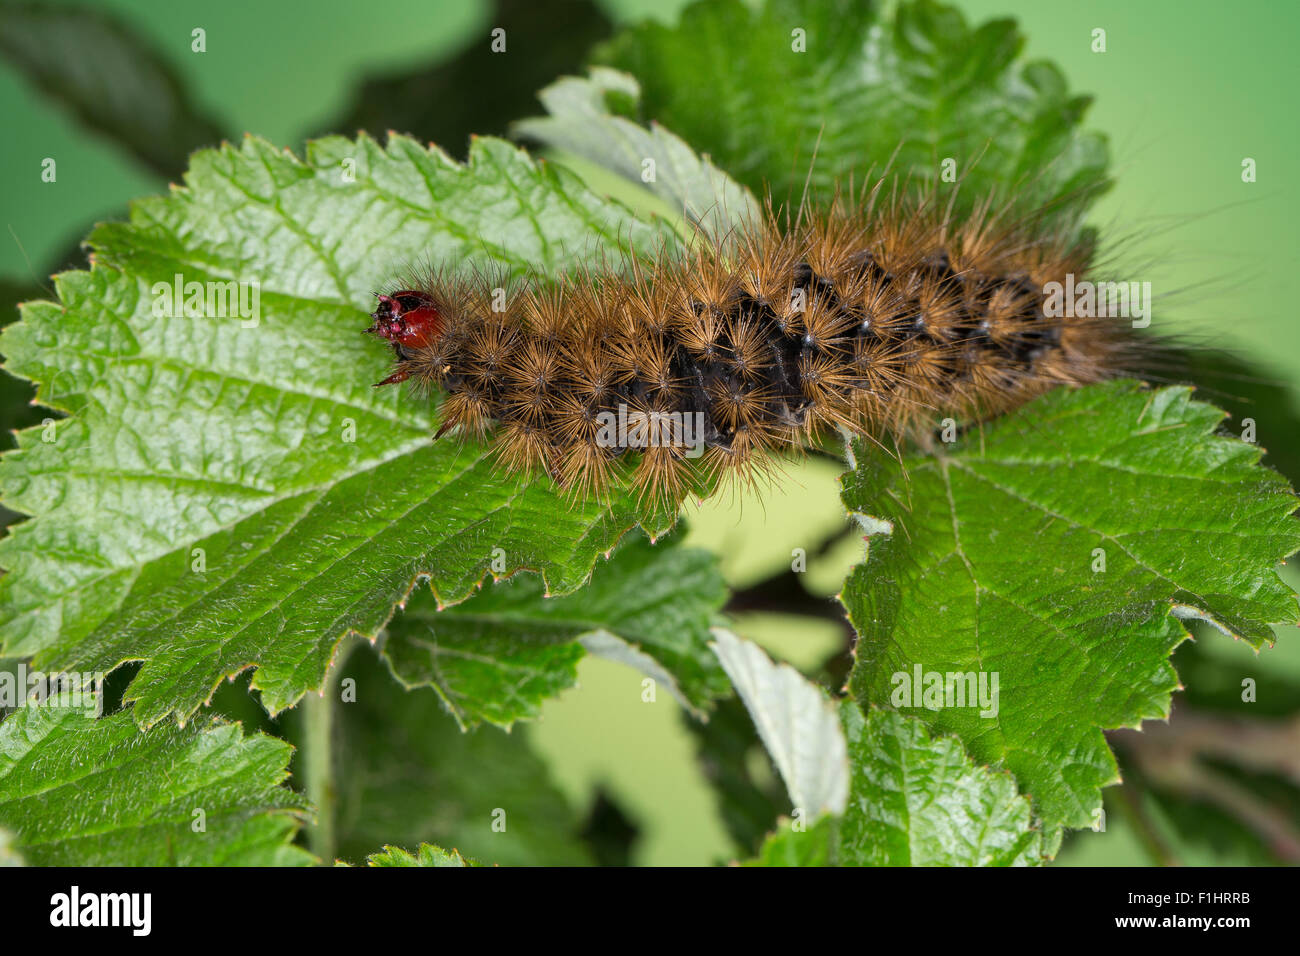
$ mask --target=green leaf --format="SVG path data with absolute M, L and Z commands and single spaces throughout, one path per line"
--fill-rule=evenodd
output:
M 1167 715 L 1177 680 L 1168 655 L 1187 636 L 1179 618 L 1201 617 L 1256 647 L 1272 640 L 1271 623 L 1297 621 L 1296 597 L 1276 575 L 1277 562 L 1300 547 L 1300 526 L 1291 516 L 1297 501 L 1283 477 L 1259 465 L 1259 447 L 1213 433 L 1223 413 L 1191 398 L 1190 388 L 1148 389 L 1130 380 L 1076 389 L 1060 389 L 928 456 L 908 456 L 901 467 L 888 455 L 855 443 L 856 467 L 843 478 L 845 507 L 861 519 L 870 539 L 867 562 L 853 571 L 840 596 L 859 635 L 849 689 L 862 703 L 890 704 L 925 721 L 934 731 L 958 735 L 975 760 L 1011 769 L 1048 827 L 1091 825 L 1102 786 L 1117 780 L 1116 764 L 1100 731 Z M 923 675 L 957 673 L 999 677 L 995 714 L 981 718 L 982 706 L 950 706 L 909 697 L 917 668 Z
M 856 703 L 845 700 L 838 709 L 848 747 L 851 787 L 841 820 L 827 813 L 801 830 L 785 819 L 763 844 L 757 857 L 745 866 L 971 866 L 1038 865 L 1044 856 L 1039 832 L 1033 827 L 1031 801 L 1018 793 L 1012 775 L 977 766 L 954 737 L 931 737 L 921 720 L 873 708 L 865 715 Z
M 832 865 L 830 849 L 835 827 L 835 818 L 828 814 L 818 819 L 812 826 L 802 830 L 795 830 L 789 818 L 782 818 L 777 829 L 764 841 L 756 858 L 745 862 L 744 866 L 779 867 L 811 867 Z
M 304 813 L 302 798 L 282 785 L 292 748 L 279 740 L 258 734 L 245 737 L 238 725 L 201 720 L 183 728 L 170 724 L 141 733 L 128 710 L 96 720 L 94 697 L 66 692 L 39 705 L 29 704 L 0 722 L 0 825 L 15 834 L 12 849 L 36 866 L 301 865 L 313 861 L 308 853 L 290 844 Z
M 738 0 L 712 0 L 686 8 L 676 28 L 650 21 L 621 33 L 595 53 L 598 61 L 634 74 L 641 83 L 643 113 L 665 124 L 751 189 L 769 187 L 777 202 L 800 197 L 810 167 L 814 192 L 825 200 L 854 173 L 859 182 L 888 165 L 914 181 L 936 183 L 943 159 L 952 158 L 963 184 L 959 202 L 969 205 L 991 190 L 1011 191 L 1028 205 L 1060 204 L 1060 212 L 1077 213 L 1104 187 L 1107 152 L 1103 137 L 1076 130 L 1090 99 L 1069 94 L 1061 71 L 1050 63 L 1018 60 L 1024 41 L 1011 20 L 993 20 L 972 29 L 957 9 L 925 0 L 900 3 L 892 20 L 881 20 L 874 4 L 853 0 L 770 0 L 756 10 Z
M 628 496 L 570 508 L 546 478 L 530 484 L 505 477 L 479 444 L 432 440 L 434 408 L 398 389 L 374 390 L 392 355 L 361 333 L 372 294 L 417 260 L 554 274 L 613 251 L 620 241 L 646 251 L 677 240 L 663 224 L 637 222 L 624 208 L 588 192 L 571 174 L 533 161 L 503 141 L 478 139 L 464 167 L 398 136 L 384 148 L 364 137 L 312 142 L 304 162 L 257 139 L 195 156 L 185 189 L 134 204 L 130 221 L 96 228 L 94 268 L 57 277 L 61 305 L 34 302 L 0 339 L 10 371 L 41 383 L 40 401 L 75 413 L 48 442 L 29 429 L 0 464 L 0 481 L 11 507 L 35 515 L 0 543 L 0 627 L 10 656 L 32 655 L 44 670 L 108 671 L 127 660 L 145 661 L 125 694 L 140 724 L 193 713 L 227 676 L 254 666 L 264 705 L 276 713 L 319 684 L 336 645 L 351 630 L 373 638 L 417 580 L 427 578 L 441 604 L 470 595 L 501 549 L 508 572 L 539 570 L 550 593 L 570 592 L 584 583 L 596 559 L 639 521 L 656 533 L 671 524 L 672 515 L 643 515 Z M 181 280 L 242 282 L 248 306 L 256 282 L 260 308 L 249 318 L 155 315 L 161 288 Z
M 1031 826 L 1031 803 L 1019 794 L 1012 776 L 976 766 L 955 738 L 932 738 L 920 720 L 873 709 L 867 717 L 853 701 L 844 701 L 837 710 L 818 687 L 786 665 L 776 665 L 755 645 L 715 628 L 715 648 L 787 785 L 801 821 L 817 821 L 802 830 L 783 824 L 765 841 L 753 866 L 881 865 L 992 865 L 1035 864 L 1041 861 L 1040 834 Z
M 468 861 L 455 850 L 448 851 L 436 846 L 425 843 L 420 845 L 414 855 L 399 847 L 386 846 L 382 852 L 372 854 L 367 857 L 367 865 L 373 867 L 468 867 L 482 865 L 472 861 Z
M 383 654 L 404 686 L 433 686 L 462 727 L 485 721 L 508 727 L 517 719 L 537 717 L 540 702 L 575 683 L 577 662 L 589 651 L 626 662 L 660 681 L 686 707 L 701 717 L 713 699 L 728 694 L 729 685 L 708 645 L 710 624 L 728 595 L 714 559 L 707 551 L 651 544 L 640 536 L 619 547 L 609 561 L 598 566 L 589 584 L 576 594 L 550 598 L 537 575 L 520 575 L 494 584 L 462 604 L 439 611 L 429 595 L 417 595 L 402 614 L 391 622 Z
M 512 125 L 513 133 L 583 157 L 649 189 L 692 222 L 701 224 L 706 234 L 719 240 L 760 222 L 762 210 L 750 192 L 689 147 L 682 139 L 655 123 L 648 128 L 611 111 L 611 102 L 630 109 L 639 104 L 640 88 L 633 76 L 597 66 L 590 71 L 590 78 L 563 77 L 537 94 L 550 116 L 523 120 Z
M 38 407 L 32 401 L 35 391 L 31 383 L 16 378 L 0 369 L 0 453 L 16 446 L 14 431 L 39 423 L 49 414 Z M 30 283 L 0 279 L 0 328 L 18 319 L 18 304 L 25 300 L 38 297 L 41 293 L 40 287 Z M 19 515 L 0 504 L 0 530 L 19 519 Z
M 845 700 L 841 708 L 852 768 L 852 786 L 848 806 L 839 826 L 838 862 L 844 865 L 982 866 L 1035 865 L 1041 862 L 1039 833 L 1031 827 L 1031 801 L 1018 793 L 1012 775 L 977 766 L 954 737 L 932 737 L 921 720 L 872 708 L 866 715 L 855 703 Z
M 219 127 L 188 96 L 174 70 L 126 25 L 100 12 L 86 9 L 17 4 L 0 7 L 0 52 L 14 68 L 50 96 L 68 106 L 82 123 L 115 141 L 162 177 L 175 177 L 185 169 L 188 154 L 201 146 L 214 145 L 224 137 Z
M 335 704 L 336 739 L 333 776 L 338 797 L 336 821 L 340 857 L 354 861 L 363 860 L 375 847 L 390 843 L 412 847 L 424 842 L 455 848 L 474 859 L 501 865 L 589 865 L 593 861 L 581 838 L 582 819 L 553 782 L 546 765 L 531 746 L 527 727 L 517 727 L 509 734 L 488 725 L 466 733 L 446 714 L 438 696 L 428 689 L 402 690 L 370 648 L 359 647 L 347 659 L 343 677 L 354 680 L 354 697 Z
M 715 628 L 713 648 L 755 723 L 760 736 L 784 782 L 795 810 L 805 820 L 814 819 L 826 812 L 837 815 L 844 811 L 848 788 L 848 766 L 843 735 L 835 708 L 823 691 L 786 664 L 776 665 L 759 647 L 722 628 Z

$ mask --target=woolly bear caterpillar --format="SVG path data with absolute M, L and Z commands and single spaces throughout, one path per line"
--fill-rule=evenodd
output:
M 1115 374 L 1126 342 L 1112 323 L 1097 318 L 1056 316 L 1046 306 L 1046 284 L 1087 274 L 1091 250 L 1034 220 L 1009 222 L 986 203 L 958 222 L 930 199 L 897 197 L 878 204 L 879 183 L 867 202 L 853 207 L 839 200 L 823 211 L 804 208 L 792 224 L 769 212 L 761 226 L 734 236 L 730 245 L 697 241 L 688 252 L 624 262 L 547 282 L 527 281 L 505 296 L 486 275 L 439 275 L 381 297 L 369 331 L 392 342 L 397 367 L 379 386 L 412 379 L 420 389 L 446 391 L 437 437 L 453 427 L 478 437 L 494 429 L 494 449 L 509 472 L 543 470 L 573 495 L 602 494 L 612 485 L 630 481 L 642 497 L 676 503 L 689 492 L 705 493 L 724 478 L 754 479 L 781 449 L 804 449 L 833 426 L 871 437 L 913 434 L 947 416 L 966 421 L 1002 414 L 1058 384 L 1087 384 Z

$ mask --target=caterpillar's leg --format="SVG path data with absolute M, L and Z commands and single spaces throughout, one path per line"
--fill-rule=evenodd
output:
M 382 381 L 375 383 L 372 387 L 377 388 L 393 384 L 397 384 L 406 380 L 410 377 L 410 373 L 409 369 L 403 368 L 399 368 Z

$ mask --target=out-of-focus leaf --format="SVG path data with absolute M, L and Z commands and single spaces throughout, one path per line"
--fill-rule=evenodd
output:
M 1243 862 L 1256 866 L 1293 866 L 1297 863 L 1296 844 L 1292 840 L 1285 851 L 1282 843 L 1251 827 L 1242 818 L 1239 807 L 1235 814 L 1229 808 L 1161 787 L 1154 787 L 1148 793 L 1149 798 L 1168 824 L 1180 847 L 1202 847 L 1235 863 Z M 1293 834 L 1300 834 L 1300 789 L 1273 778 L 1239 773 L 1225 776 L 1236 796 L 1252 801 L 1275 817 L 1279 824 L 1290 827 Z
M 641 834 L 641 829 L 620 804 L 604 787 L 598 787 L 580 834 L 598 866 L 626 867 L 631 865 L 633 849 Z
M 4 829 L 0 829 L 0 867 L 16 867 L 24 865 L 22 858 L 14 847 L 13 835 Z
M 335 782 L 338 799 L 336 822 L 340 858 L 357 862 L 386 842 L 411 847 L 425 842 L 455 848 L 472 859 L 505 865 L 588 865 L 593 861 L 580 835 L 582 822 L 551 780 L 545 765 L 529 745 L 526 727 L 517 727 L 509 734 L 488 725 L 465 734 L 445 712 L 436 694 L 426 689 L 406 690 L 395 682 L 375 654 L 362 647 L 348 657 L 343 673 L 343 688 L 350 677 L 354 700 L 345 699 L 334 706 L 336 726 Z
M 504 135 L 510 122 L 535 110 L 535 92 L 557 76 L 577 71 L 592 44 L 610 34 L 610 24 L 600 7 L 587 0 L 539 3 L 535 0 L 497 0 L 489 21 L 465 49 L 449 61 L 367 80 L 346 113 L 321 133 L 362 129 L 377 137 L 393 129 L 441 145 L 457 158 L 464 155 L 471 135 Z M 493 52 L 495 29 L 503 30 L 504 51 Z
M 767 834 L 776 827 L 778 815 L 790 809 L 790 802 L 774 774 L 769 780 L 755 779 L 752 762 L 755 754 L 764 755 L 764 750 L 744 702 L 734 697 L 717 702 L 707 722 L 690 719 L 682 720 L 695 742 L 697 760 L 703 773 L 715 792 L 717 810 L 740 855 L 748 856 L 757 852 Z
M 186 167 L 189 154 L 200 147 L 214 145 L 224 138 L 220 128 L 188 95 L 174 70 L 125 24 L 101 11 L 82 7 L 10 4 L 0 7 L 0 54 L 40 89 L 72 110 L 81 122 L 114 141 L 163 178 L 178 177 Z
M 1197 639 L 1179 645 L 1173 660 L 1182 685 L 1179 703 L 1202 712 L 1230 713 L 1237 716 L 1247 714 L 1252 717 L 1285 717 L 1300 711 L 1300 679 L 1273 664 L 1280 645 L 1255 654 L 1242 654 L 1240 665 L 1211 652 L 1206 644 L 1219 638 L 1212 627 L 1193 621 Z M 1249 703 L 1244 701 L 1247 680 L 1251 681 Z M 1283 635 L 1283 641 L 1292 635 Z
M 1278 719 L 1258 716 L 1253 705 L 1240 704 L 1235 713 L 1196 711 L 1180 699 L 1169 721 L 1149 724 L 1139 731 L 1123 730 L 1109 736 L 1125 763 L 1125 808 L 1144 831 L 1157 831 L 1161 821 L 1134 800 L 1135 793 L 1145 793 L 1171 823 L 1177 842 L 1188 846 L 1198 842 L 1220 853 L 1230 850 L 1268 858 L 1268 864 L 1300 864 L 1300 714 Z

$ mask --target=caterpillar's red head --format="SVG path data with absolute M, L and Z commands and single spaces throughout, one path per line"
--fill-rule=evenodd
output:
M 365 331 L 391 341 L 399 361 L 411 358 L 410 350 L 428 347 L 441 335 L 445 326 L 445 318 L 428 294 L 414 290 L 398 290 L 389 295 L 378 294 L 378 308 L 372 313 L 373 325 Z M 407 371 L 397 371 L 375 387 L 403 381 L 408 377 Z
M 412 290 L 401 290 L 388 295 L 378 294 L 379 304 L 372 316 L 374 324 L 366 331 L 390 340 L 401 354 L 400 347 L 419 348 L 430 345 L 442 332 L 445 322 L 442 314 L 435 305 L 433 299 L 425 293 Z

